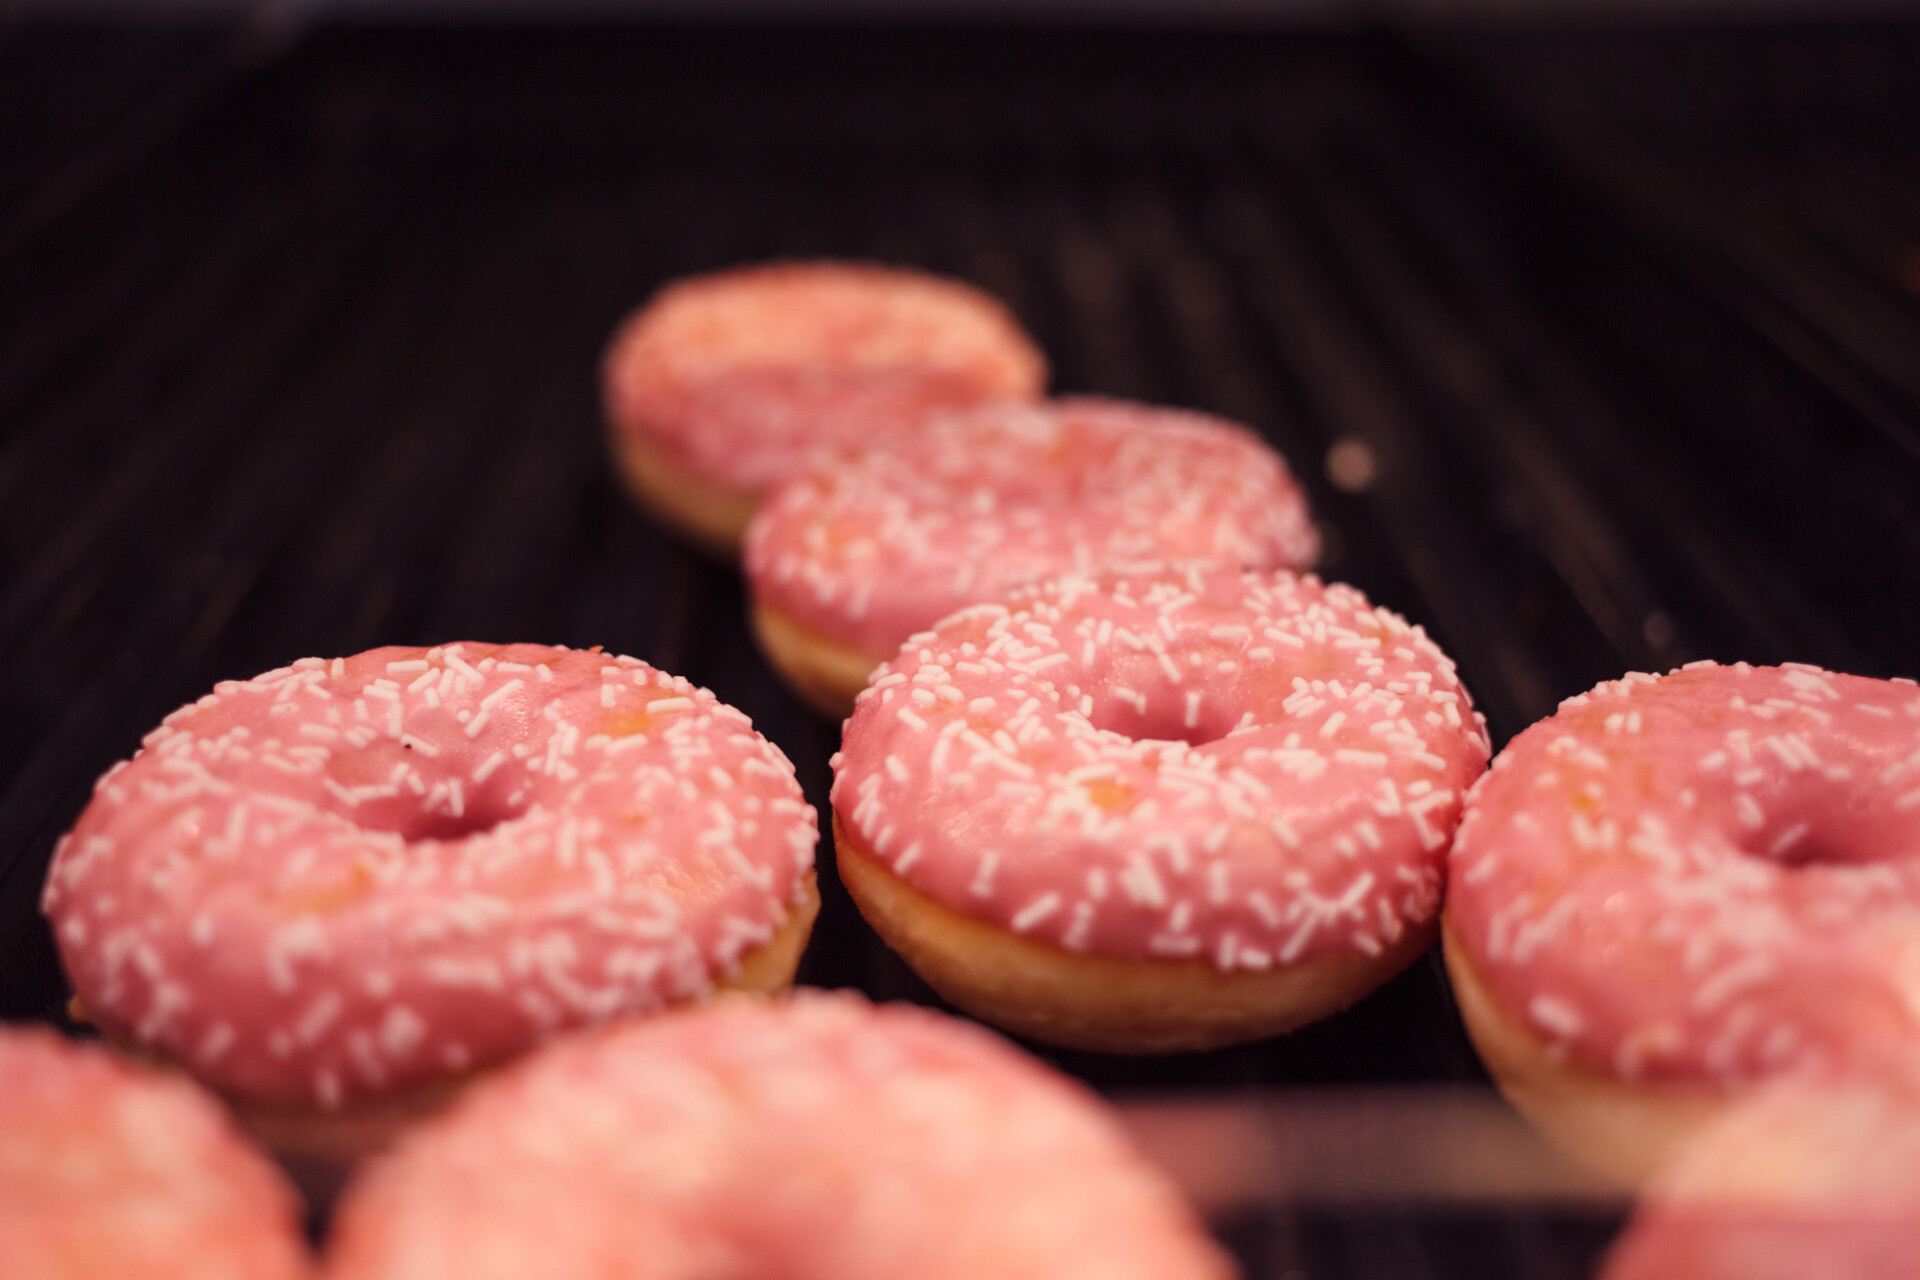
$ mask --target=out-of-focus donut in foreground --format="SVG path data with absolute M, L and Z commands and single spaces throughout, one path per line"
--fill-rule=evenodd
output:
M 616 468 L 642 505 L 666 523 L 729 559 L 764 492 L 819 454 L 863 449 L 912 431 L 930 412 L 1004 398 L 1031 399 L 1045 388 L 1046 361 L 1002 304 L 961 282 L 909 270 L 850 262 L 802 261 L 747 266 L 670 283 L 624 323 L 611 342 L 603 364 L 604 398 Z
M 745 555 L 756 632 L 773 665 L 809 702 L 843 718 L 871 672 L 909 637 L 968 604 L 997 599 L 1016 585 L 1100 566 L 1198 560 L 1245 568 L 1304 568 L 1319 550 L 1303 494 L 1278 455 L 1246 428 L 1201 414 L 1109 400 L 1072 398 L 1043 403 L 1001 403 L 934 419 L 919 433 L 854 458 L 819 464 L 775 490 L 747 532 Z
M 1793 1084 L 1767 1087 L 1741 1101 L 1689 1140 L 1654 1178 L 1608 1257 L 1601 1280 L 1907 1280 L 1920 1273 L 1920 1105 L 1909 1085 L 1811 1087 Z
M 302 1280 L 313 1270 L 301 1232 L 298 1199 L 276 1167 L 244 1142 L 219 1101 L 181 1077 L 119 1058 L 102 1047 L 71 1044 L 47 1028 L 0 1028 L 0 1274 L 12 1280 L 96 1280 L 108 1277 L 139 1277 L 143 1280 Z
M 1761 668 L 1704 663 L 1660 677 L 1636 674 L 1602 684 L 1513 739 L 1472 795 L 1451 857 L 1445 927 L 1447 960 L 1460 1007 L 1476 1045 L 1512 1101 L 1572 1152 L 1630 1184 L 1658 1166 L 1682 1136 L 1756 1081 L 1793 1075 L 1883 1077 L 1901 1074 L 1920 1050 L 1913 994 L 1920 967 L 1920 687 L 1802 667 Z
M 812 865 L 817 823 L 783 754 L 711 694 L 630 658 L 537 645 L 384 648 L 337 660 L 308 659 L 217 690 L 169 716 L 134 757 L 110 770 L 53 857 L 43 899 L 81 1010 L 117 1044 L 176 1063 L 235 1101 L 249 1125 L 279 1148 L 325 1159 L 364 1151 L 409 1115 L 435 1107 L 468 1076 L 561 1031 L 702 997 L 726 985 L 776 991 L 789 983 L 817 907 Z
M 557 1042 L 481 1085 L 363 1169 L 340 1201 L 329 1246 L 329 1274 L 344 1280 L 521 1280 L 522 1276 L 683 1278 L 774 1275 L 800 1280 L 996 1277 L 1002 1280 L 1221 1280 L 1230 1267 L 1165 1181 L 1136 1155 L 1094 1096 L 978 1027 L 910 1006 L 871 1006 L 858 997 L 803 992 L 784 1002 L 739 997 Z
M 841 877 L 874 929 L 945 998 L 989 1022 L 1054 1044 L 1126 1053 L 1201 1049 L 1285 1031 L 1349 1005 L 1413 961 L 1435 938 L 1446 852 L 1467 788 L 1485 767 L 1489 740 L 1450 662 L 1422 631 L 1348 587 L 1279 571 L 1173 566 L 1066 576 L 963 611 L 909 641 L 860 696 L 834 764 L 834 831 Z

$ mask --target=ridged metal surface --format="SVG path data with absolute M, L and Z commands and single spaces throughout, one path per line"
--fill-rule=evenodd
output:
M 307 655 L 468 638 L 606 645 L 707 684 L 783 746 L 822 811 L 837 727 L 812 716 L 773 679 L 747 636 L 738 574 L 663 535 L 620 496 L 604 461 L 595 379 L 599 348 L 619 316 L 671 276 L 774 255 L 874 256 L 969 278 L 1006 298 L 1053 358 L 1056 387 L 1190 405 L 1248 421 L 1294 461 L 1328 533 L 1325 569 L 1420 622 L 1455 656 L 1499 743 L 1598 679 L 1698 658 L 1811 661 L 1870 674 L 1920 673 L 1920 152 L 1900 99 L 1918 79 L 1912 40 L 1885 32 L 1883 107 L 1767 115 L 1735 100 L 1723 129 L 1676 134 L 1605 101 L 1624 59 L 1647 93 L 1697 103 L 1701 65 L 1749 95 L 1801 92 L 1789 51 L 1690 32 L 1610 45 L 1582 34 L 1488 42 L 1358 36 L 687 30 L 321 31 L 278 53 L 226 32 L 93 34 L 0 28 L 0 65 L 36 69 L 0 100 L 0 654 L 0 1015 L 60 1020 L 65 991 L 35 901 L 47 856 L 97 776 L 169 710 L 213 685 Z M 1605 1242 L 1610 1212 L 1274 1206 L 1220 1224 L 1253 1276 L 1581 1276 Z M 1113 1094 L 1482 1079 L 1431 960 L 1343 1016 L 1274 1043 L 1162 1060 L 1049 1055 Z M 862 925 L 827 867 L 824 909 L 802 980 L 932 999 Z M 1374 473 L 1362 488 L 1328 479 L 1334 447 Z

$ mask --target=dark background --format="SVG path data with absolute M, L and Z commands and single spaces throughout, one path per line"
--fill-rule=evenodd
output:
M 707 685 L 787 750 L 821 812 L 837 733 L 777 684 L 747 636 L 739 575 L 665 535 L 621 497 L 603 455 L 596 361 L 616 320 L 669 277 L 777 255 L 872 256 L 967 278 L 1004 297 L 1052 357 L 1055 387 L 1194 406 L 1249 422 L 1285 453 L 1308 488 L 1327 537 L 1322 568 L 1426 626 L 1455 659 L 1499 743 L 1598 680 L 1704 657 L 1920 676 L 1920 26 L 1895 21 L 1414 25 L 835 25 L 295 26 L 280 18 L 153 27 L 8 20 L 0 9 L 0 1017 L 61 1021 L 65 990 L 36 899 L 48 855 L 94 779 L 169 710 L 212 686 L 305 656 L 465 639 L 606 645 Z M 1346 1213 L 1278 1206 L 1219 1225 L 1253 1276 L 1582 1276 L 1612 1228 L 1607 1215 L 1390 1206 Z M 1284 1039 L 1211 1054 L 1149 1060 L 1047 1054 L 1115 1096 L 1483 1079 L 1432 957 L 1348 1013 Z M 862 924 L 823 858 L 824 908 L 801 980 L 933 1001 Z M 1325 466 L 1335 444 L 1374 463 L 1369 484 Z

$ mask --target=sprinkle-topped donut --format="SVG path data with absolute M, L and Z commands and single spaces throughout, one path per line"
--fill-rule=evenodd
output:
M 1135 1153 L 1094 1096 L 974 1025 L 908 1006 L 871 1006 L 855 996 L 800 992 L 787 1002 L 739 998 L 557 1043 L 469 1093 L 455 1109 L 404 1138 L 391 1155 L 370 1163 L 342 1197 L 329 1246 L 329 1274 L 354 1280 L 517 1280 L 530 1275 L 632 1277 L 780 1276 L 795 1280 L 1224 1280 L 1231 1268 L 1162 1176 Z
M 1424 951 L 1436 926 L 1445 854 L 1466 788 L 1484 768 L 1489 741 L 1449 661 L 1422 631 L 1348 587 L 1284 573 L 1187 566 L 1069 576 L 1016 592 L 1006 604 L 973 606 L 912 639 L 860 697 L 835 764 L 833 799 L 841 874 L 876 929 L 949 999 L 995 1023 L 1057 1043 L 1124 1050 L 1202 1047 L 1286 1029 L 1350 1003 Z
M 0 1274 L 15 1280 L 54 1280 L 141 1276 L 142 1280 L 304 1280 L 313 1270 L 301 1233 L 295 1190 L 265 1156 L 247 1145 L 218 1101 L 183 1078 L 125 1060 L 99 1046 L 71 1044 L 47 1028 L 0 1027 Z
M 911 635 L 970 603 L 997 598 L 1016 585 L 1103 565 L 1203 560 L 1248 568 L 1304 568 L 1319 551 L 1303 495 L 1280 457 L 1244 427 L 1196 413 L 1092 398 L 1073 398 L 1043 404 L 1000 403 L 935 419 L 925 430 L 854 458 L 817 465 L 776 490 L 748 530 L 744 560 L 754 595 L 754 621 L 772 661 L 811 699 L 843 716 L 870 673 Z
M 822 261 L 762 264 L 677 281 L 663 289 L 620 328 L 605 359 L 605 396 L 616 458 L 634 494 L 654 512 L 707 545 L 730 554 L 766 488 L 800 470 L 813 457 L 899 438 L 933 410 L 1039 395 L 1047 376 L 1044 359 L 1000 302 L 966 284 L 914 271 L 856 263 Z
M 1686 1144 L 1637 1199 L 1629 1223 L 1611 1245 L 1600 1280 L 1911 1280 L 1920 1261 L 1920 1101 L 1910 1085 L 1814 1084 L 1795 1081 L 1765 1086 L 1742 1098 Z
M 132 759 L 111 769 L 53 859 L 43 898 L 81 1007 L 112 1039 L 176 1061 L 221 1090 L 253 1102 L 327 1111 L 398 1094 L 490 1065 L 559 1030 L 706 995 L 718 984 L 784 985 L 812 920 L 815 819 L 783 754 L 709 693 L 630 658 L 534 645 L 384 648 L 335 660 L 309 659 L 217 690 L 169 716 Z
M 1571 699 L 1508 745 L 1473 795 L 1451 859 L 1447 916 L 1448 959 L 1475 1039 L 1518 1103 L 1599 1163 L 1632 1178 L 1656 1163 L 1689 1113 L 1760 1078 L 1803 1073 L 1897 1070 L 1920 1049 L 1920 688 L 1793 665 L 1772 669 L 1700 663 L 1662 677 L 1633 674 Z M 1623 1100 L 1649 1117 L 1645 1132 L 1621 1120 Z

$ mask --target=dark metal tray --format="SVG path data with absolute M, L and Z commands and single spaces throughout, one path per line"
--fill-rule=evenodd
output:
M 116 30 L 0 25 L 0 1016 L 62 1021 L 65 991 L 36 900 L 48 853 L 98 775 L 176 704 L 299 656 L 466 638 L 606 645 L 708 685 L 785 748 L 822 812 L 836 731 L 776 682 L 748 639 L 738 574 L 670 538 L 627 505 L 604 463 L 596 379 L 599 348 L 622 313 L 668 277 L 774 255 L 874 256 L 969 278 L 1006 298 L 1054 359 L 1055 387 L 1197 406 L 1251 423 L 1295 462 L 1327 531 L 1324 570 L 1427 626 L 1458 662 L 1499 743 L 1599 679 L 1699 658 L 1808 661 L 1869 674 L 1920 674 L 1920 59 L 1910 30 L 1361 33 L 868 29 Z M 1579 1276 L 1602 1249 L 1618 1206 L 1509 1200 L 1436 1203 L 1390 1196 L 1369 1203 L 1245 1204 L 1218 1224 L 1253 1276 Z M 1217 1053 L 1142 1060 L 1049 1051 L 1051 1059 L 1118 1098 L 1310 1097 L 1304 1087 L 1484 1084 L 1431 957 L 1349 1012 L 1286 1038 Z M 853 911 L 827 861 L 806 982 L 934 1002 Z

